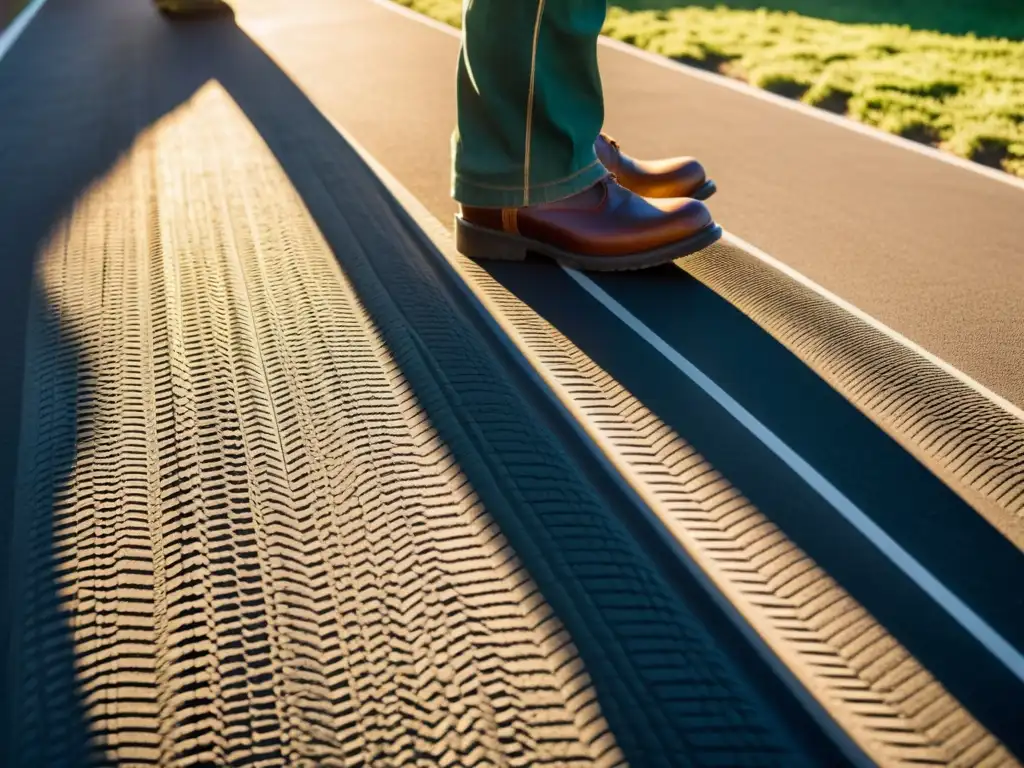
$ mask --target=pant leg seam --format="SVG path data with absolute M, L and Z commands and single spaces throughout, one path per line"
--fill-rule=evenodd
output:
M 536 64 L 540 32 L 545 6 L 545 0 L 538 0 L 538 4 L 532 44 L 529 86 L 526 116 L 526 130 L 524 152 L 524 177 L 523 184 L 524 206 L 529 204 L 532 129 L 533 125 L 533 113 L 535 94 Z

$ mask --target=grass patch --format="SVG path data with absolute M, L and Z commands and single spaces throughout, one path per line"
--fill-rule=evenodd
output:
M 681 0 L 620 0 L 609 11 L 603 34 L 660 54 L 734 77 L 758 86 L 876 127 L 1024 177 L 1024 41 L 976 36 L 999 34 L 1024 38 L 1024 13 L 1010 8 L 1021 0 L 953 0 L 929 3 L 918 0 L 775 0 L 773 6 L 782 10 L 747 10 L 772 0 L 733 0 L 729 8 L 693 1 L 680 8 Z M 456 27 L 461 24 L 461 0 L 395 0 Z M 796 14 L 795 10 L 846 21 L 900 22 L 902 26 L 883 23 L 848 23 Z M 929 30 L 974 32 L 958 36 Z
M 612 3 L 630 11 L 664 11 L 686 6 L 709 9 L 725 6 L 732 10 L 791 12 L 806 17 L 843 23 L 906 26 L 912 29 L 984 37 L 1024 39 L 1024 14 L 1019 0 L 620 0 Z
M 616 7 L 610 11 L 604 32 L 614 38 L 633 38 L 639 46 L 671 57 L 687 59 L 711 56 L 727 61 L 718 70 L 771 91 L 815 105 L 896 134 L 910 137 L 1024 176 L 1024 42 L 956 36 L 883 25 L 852 25 L 776 12 L 686 7 L 663 11 L 628 11 Z
M 462 12 L 462 0 L 395 0 L 400 4 L 411 8 L 423 14 L 457 28 L 461 28 Z

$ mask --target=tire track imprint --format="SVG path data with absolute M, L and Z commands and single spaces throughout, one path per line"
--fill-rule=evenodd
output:
M 149 131 L 109 175 L 91 188 L 42 252 L 29 353 L 34 384 L 28 403 L 17 515 L 30 525 L 17 641 L 19 756 L 23 763 L 166 765 L 353 765 L 449 764 L 609 766 L 625 764 L 574 646 L 432 427 L 312 221 L 262 142 L 224 93 L 211 86 Z M 52 735 L 68 731 L 78 696 L 91 749 Z

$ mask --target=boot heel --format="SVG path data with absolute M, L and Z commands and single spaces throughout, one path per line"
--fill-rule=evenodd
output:
M 455 220 L 456 247 L 459 253 L 473 260 L 524 261 L 527 257 L 527 247 L 516 237 L 468 223 L 456 215 Z

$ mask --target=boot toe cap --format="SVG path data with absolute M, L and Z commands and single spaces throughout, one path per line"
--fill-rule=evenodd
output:
M 714 221 L 710 209 L 702 202 L 694 199 L 678 197 L 673 198 L 652 199 L 648 201 L 662 211 L 671 215 L 671 219 L 678 226 L 689 231 L 696 232 L 713 225 Z
M 704 184 L 707 179 L 707 174 L 702 164 L 696 159 L 692 157 L 681 157 L 665 161 L 664 166 L 658 170 L 658 186 L 674 197 L 688 197 Z

